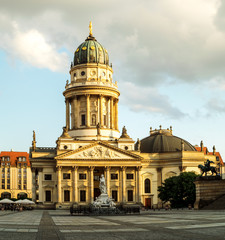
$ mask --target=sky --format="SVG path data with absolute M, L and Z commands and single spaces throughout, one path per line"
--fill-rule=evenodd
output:
M 178 0 L 116 0 L 112 1 L 98 0 L 0 0 L 0 151 L 29 151 L 32 139 L 32 130 L 36 132 L 37 147 L 52 147 L 57 146 L 55 142 L 62 132 L 62 128 L 65 124 L 65 103 L 62 93 L 65 89 L 66 80 L 70 78 L 69 71 L 74 52 L 79 45 L 85 40 L 89 33 L 89 21 L 92 21 L 94 37 L 108 50 L 109 60 L 112 64 L 114 72 L 113 79 L 118 82 L 118 86 L 121 93 L 119 104 L 119 128 L 126 126 L 128 134 L 135 140 L 149 136 L 150 127 L 158 129 L 160 124 L 164 128 L 173 127 L 173 134 L 186 140 L 194 145 L 199 144 L 202 139 L 204 145 L 211 151 L 214 144 L 225 160 L 224 136 L 225 131 L 225 1 L 219 0 L 190 0 L 186 2 Z

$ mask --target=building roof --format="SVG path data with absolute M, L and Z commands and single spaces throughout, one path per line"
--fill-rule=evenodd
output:
M 84 42 L 79 45 L 74 54 L 74 60 L 73 64 L 74 66 L 76 65 L 88 63 L 99 63 L 109 65 L 109 59 L 107 50 L 91 35 L 89 35 L 89 36 Z
M 21 162 L 22 164 L 27 163 L 27 167 L 28 165 L 30 168 L 29 154 L 26 152 L 22 152 L 6 151 L 2 151 L 0 154 L 0 160 L 2 163 L 2 157 L 9 157 L 10 159 L 10 166 L 12 166 L 16 167 L 18 162 L 19 162 L 19 157 L 25 157 L 26 159 L 26 161 L 25 162 Z
M 183 151 L 196 151 L 195 147 L 190 144 L 190 143 L 183 139 L 172 135 L 172 129 L 161 129 L 161 126 L 159 130 L 156 129 L 152 131 L 151 129 L 150 134 L 151 135 L 145 138 L 140 141 L 140 151 L 144 153 L 157 153 L 174 152 L 181 151 L 182 149 L 182 144 L 183 146 Z
M 210 152 L 208 151 L 207 147 L 203 147 L 203 148 L 201 151 L 201 147 L 195 146 L 195 149 L 199 152 L 201 152 L 203 150 L 205 156 L 206 155 L 216 155 L 214 156 L 218 157 L 218 159 L 221 165 L 225 165 L 224 164 L 223 160 L 219 152 L 214 152 L 216 153 Z

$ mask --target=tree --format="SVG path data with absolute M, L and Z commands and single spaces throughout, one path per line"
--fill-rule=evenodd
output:
M 164 202 L 166 202 L 170 201 L 171 205 L 171 207 L 175 208 L 182 207 L 186 207 L 190 204 L 193 205 L 195 201 L 196 195 L 195 185 L 194 182 L 197 176 L 194 172 L 183 172 L 178 176 L 174 176 L 167 179 L 166 179 L 164 183 L 162 183 L 162 186 L 158 187 L 159 194 L 158 195 L 160 199 Z

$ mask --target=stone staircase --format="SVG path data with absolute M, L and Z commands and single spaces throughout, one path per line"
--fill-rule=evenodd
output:
M 225 210 L 225 195 L 223 195 L 211 203 L 201 209 L 204 210 Z

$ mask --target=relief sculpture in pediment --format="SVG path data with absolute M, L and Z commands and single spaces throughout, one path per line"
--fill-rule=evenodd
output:
M 77 156 L 84 158 L 119 158 L 120 156 L 119 154 L 114 151 L 110 150 L 111 149 L 106 149 L 100 146 L 97 146 L 91 149 L 87 149 L 89 150 L 84 151 L 80 154 Z

